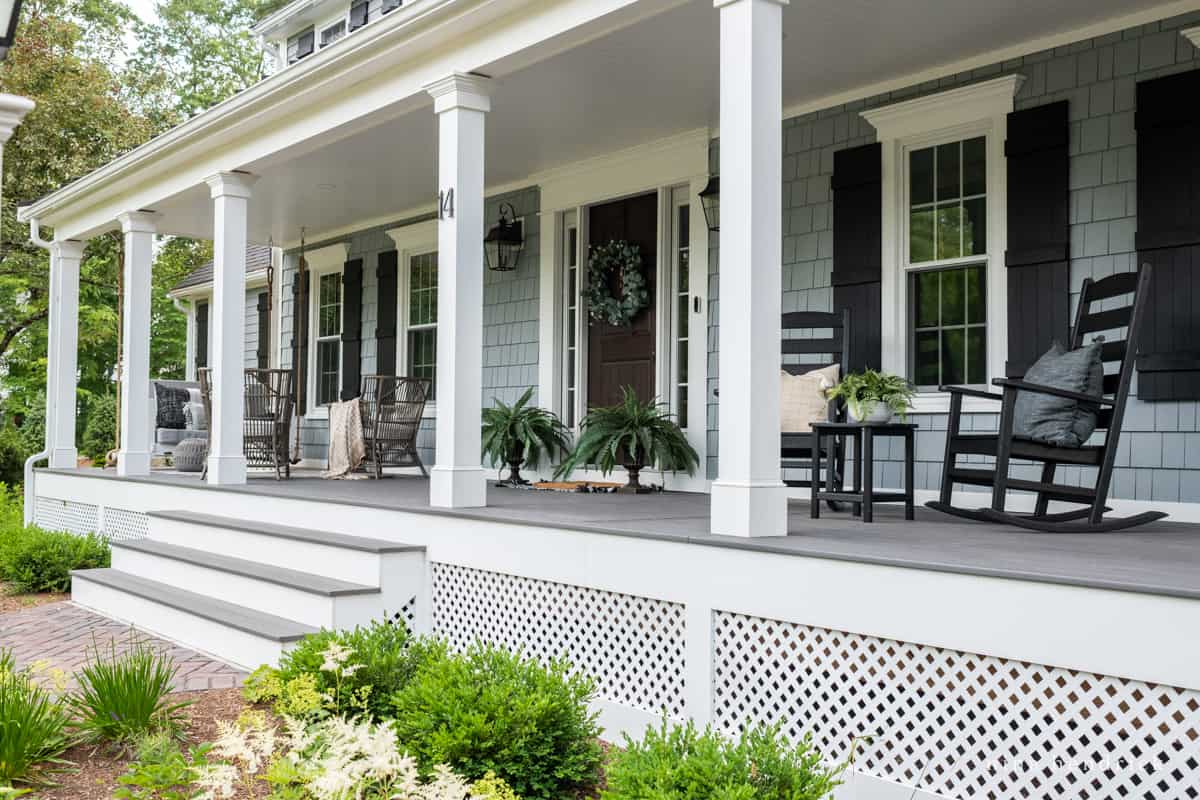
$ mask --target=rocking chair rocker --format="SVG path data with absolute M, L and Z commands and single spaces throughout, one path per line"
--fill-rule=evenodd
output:
M 1118 370 L 1104 375 L 1102 395 L 1091 395 L 1028 382 L 1018 379 L 996 378 L 992 383 L 1003 390 L 1003 394 L 956 386 L 939 387 L 951 397 L 944 466 L 939 500 L 926 503 L 929 508 L 970 519 L 1011 524 L 1035 531 L 1058 533 L 1088 533 L 1113 531 L 1148 523 L 1167 516 L 1162 512 L 1145 512 L 1124 518 L 1105 517 L 1107 501 L 1128 394 L 1134 369 L 1138 337 L 1151 277 L 1151 266 L 1145 263 L 1137 273 L 1120 273 L 1098 281 L 1084 280 L 1069 349 L 1083 347 L 1085 335 L 1108 332 L 1101 347 L 1101 358 L 1105 365 L 1118 364 Z M 1103 444 L 1067 448 L 1013 436 L 1016 398 L 1021 390 L 1070 399 L 1097 408 L 1097 431 L 1104 431 Z M 992 434 L 965 434 L 960 432 L 963 396 L 993 400 L 1001 403 L 999 432 Z M 953 484 L 992 486 L 991 508 L 968 509 L 951 505 Z M 1097 478 L 1093 487 L 1067 485 L 1053 482 L 1058 464 L 1097 468 Z M 1009 489 L 1035 492 L 1036 496 L 1033 514 L 1016 513 L 1006 510 L 1006 496 Z M 1023 480 L 1008 476 L 1010 460 L 1014 458 L 1042 463 L 1040 480 Z M 958 466 L 958 456 L 987 456 L 995 459 L 995 469 Z M 1058 513 L 1048 513 L 1049 501 L 1083 504 L 1084 508 Z M 1127 305 L 1111 307 L 1111 300 L 1130 295 Z M 1112 332 L 1125 328 L 1125 340 L 1113 337 Z M 1102 301 L 1110 301 L 1106 310 L 1098 310 Z

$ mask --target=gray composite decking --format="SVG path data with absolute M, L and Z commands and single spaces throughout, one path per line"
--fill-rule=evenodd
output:
M 874 523 L 865 525 L 846 512 L 834 513 L 823 508 L 821 519 L 811 520 L 807 502 L 791 502 L 788 536 L 747 539 L 709 535 L 709 497 L 703 494 L 669 493 L 636 496 L 524 491 L 489 487 L 487 508 L 472 510 L 431 509 L 426 478 L 397 476 L 381 480 L 326 481 L 315 472 L 297 471 L 289 482 L 254 476 L 243 486 L 211 488 L 192 476 L 162 470 L 144 478 L 120 479 L 111 470 L 62 470 L 104 479 L 184 485 L 210 491 L 224 491 L 532 525 L 562 530 L 578 530 L 810 557 L 1200 599 L 1200 525 L 1165 520 L 1126 531 L 1100 534 L 1043 534 L 1005 526 L 961 520 L 918 507 L 916 521 L 905 522 L 900 505 L 876 505 Z

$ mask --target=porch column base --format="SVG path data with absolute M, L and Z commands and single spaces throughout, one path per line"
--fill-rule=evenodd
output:
M 758 482 L 717 481 L 712 484 L 710 522 L 712 534 L 746 537 L 787 536 L 788 507 L 787 487 L 780 481 Z
M 51 452 L 49 459 L 49 466 L 52 468 L 74 468 L 78 466 L 78 453 L 76 448 L 72 447 L 64 447 L 60 448 L 56 447 Z
M 119 450 L 117 460 L 117 476 L 126 477 L 145 476 L 150 474 L 151 460 L 151 454 L 147 451 L 133 451 Z
M 486 473 L 481 467 L 450 467 L 434 466 L 430 471 L 430 503 L 432 507 L 449 508 L 474 508 L 486 506 Z
M 247 469 L 245 456 L 213 456 L 207 458 L 207 484 L 212 485 L 232 485 L 245 484 L 247 480 Z

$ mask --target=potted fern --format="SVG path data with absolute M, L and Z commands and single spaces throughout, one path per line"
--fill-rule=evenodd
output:
M 867 369 L 860 373 L 849 373 L 835 386 L 826 391 L 826 396 L 830 399 L 840 398 L 846 403 L 850 418 L 854 421 L 871 424 L 881 424 L 889 422 L 894 415 L 904 420 L 915 393 L 913 386 L 904 378 Z
M 663 404 L 652 401 L 641 402 L 632 387 L 623 387 L 623 402 L 613 406 L 592 409 L 581 423 L 581 432 L 575 448 L 559 468 L 556 476 L 565 477 L 580 465 L 595 464 L 606 476 L 620 463 L 629 475 L 623 491 L 637 494 L 650 490 L 639 483 L 640 471 L 653 464 L 665 471 L 685 470 L 691 476 L 699 462 L 698 455 Z
M 529 404 L 533 393 L 531 386 L 521 396 L 516 403 L 510 406 L 495 398 L 493 407 L 484 410 L 482 416 L 482 456 L 492 464 L 506 464 L 510 470 L 509 476 L 497 485 L 520 486 L 530 483 L 520 475 L 521 465 L 536 468 L 544 455 L 552 457 L 569 449 L 568 430 L 553 413 Z

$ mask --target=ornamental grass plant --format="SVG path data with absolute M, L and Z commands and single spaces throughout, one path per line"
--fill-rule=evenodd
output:
M 180 732 L 183 720 L 182 710 L 191 703 L 170 701 L 167 696 L 173 691 L 177 669 L 169 655 L 157 651 L 146 640 L 131 640 L 127 651 L 119 653 L 116 642 L 110 642 L 105 650 L 93 643 L 90 662 L 75 673 L 79 688 L 68 696 L 68 704 L 76 718 L 74 725 L 82 741 L 97 743 L 113 743 L 124 747 L 133 746 L 146 734 L 163 731 L 173 735 Z
M 0 787 L 10 788 L 17 782 L 32 785 L 47 784 L 54 769 L 64 764 L 56 758 L 69 746 L 68 724 L 69 715 L 63 705 L 37 683 L 29 670 L 17 668 L 11 651 L 0 648 Z

